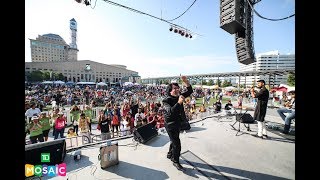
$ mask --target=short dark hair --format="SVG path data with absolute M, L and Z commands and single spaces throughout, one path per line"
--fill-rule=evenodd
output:
M 174 85 L 179 87 L 178 83 L 170 83 L 167 87 L 167 91 L 166 89 L 167 95 L 170 95 L 170 93 L 172 90 L 172 86 Z
M 263 80 L 259 80 L 256 82 L 261 82 L 265 84 L 265 81 Z

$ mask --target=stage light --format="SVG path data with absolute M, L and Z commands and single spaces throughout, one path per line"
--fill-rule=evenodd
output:
M 192 37 L 191 33 L 189 37 L 192 38 Z
M 185 37 L 188 38 L 189 36 L 189 34 L 186 34 Z
M 180 35 L 182 32 L 182 30 L 177 31 L 179 32 Z
M 81 3 L 83 1 L 81 0 L 75 0 L 76 2 Z
M 185 34 L 182 30 L 181 35 L 182 36 L 186 35 Z
M 173 29 L 172 26 L 169 30 L 170 31 L 174 30 Z
M 176 29 L 174 29 L 174 33 L 177 33 L 179 31 Z

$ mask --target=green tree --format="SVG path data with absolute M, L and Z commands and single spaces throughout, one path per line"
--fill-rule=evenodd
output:
M 202 85 L 207 85 L 207 84 L 206 80 L 202 80 Z
M 221 80 L 219 79 L 217 79 L 215 84 L 219 86 L 220 88 L 221 86 Z
M 222 87 L 225 87 L 232 86 L 232 85 L 231 81 L 225 80 L 224 80 L 222 84 Z
M 212 86 L 214 82 L 213 83 L 213 79 L 210 79 L 207 83 L 208 86 Z
M 290 86 L 295 86 L 295 75 L 291 73 L 288 75 L 287 84 Z
M 57 76 L 57 80 L 59 80 L 64 81 L 65 79 L 65 75 L 64 77 L 62 73 L 59 73 Z
M 29 81 L 33 82 L 42 81 L 43 79 L 43 73 L 41 71 L 37 70 L 38 71 L 34 71 L 30 73 L 30 77 Z
M 50 72 L 48 71 L 44 71 L 43 73 L 42 71 L 43 80 L 50 80 Z

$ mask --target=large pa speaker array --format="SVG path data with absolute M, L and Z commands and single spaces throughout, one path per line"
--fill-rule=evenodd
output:
M 145 144 L 145 143 L 153 138 L 158 135 L 158 133 L 156 129 L 152 124 L 149 123 L 145 125 L 137 128 L 138 129 L 135 129 L 133 133 L 134 137 L 135 140 L 141 143 Z
M 244 13 L 244 0 L 220 0 L 220 27 L 226 31 L 231 34 L 233 34 L 240 31 L 244 31 L 245 30 Z
M 238 62 L 247 65 L 256 62 L 254 50 L 253 39 L 253 17 L 251 8 L 248 3 L 249 2 L 245 1 L 244 6 L 245 12 L 244 16 L 245 18 L 245 30 L 235 33 L 235 43 L 237 56 Z
M 66 154 L 66 144 L 65 139 L 56 139 L 58 140 L 51 141 L 41 142 L 34 144 L 26 145 L 25 148 L 25 164 L 39 165 L 43 164 L 50 165 L 54 165 L 59 164 L 63 162 Z M 41 153 L 50 153 L 50 162 L 46 162 L 46 163 L 41 162 Z

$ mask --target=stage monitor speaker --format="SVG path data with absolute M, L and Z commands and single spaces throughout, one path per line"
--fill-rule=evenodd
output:
M 236 120 L 241 122 L 244 123 L 254 123 L 254 121 L 253 117 L 249 114 L 245 113 L 246 114 L 240 113 L 238 114 L 236 114 Z
M 37 143 L 28 145 L 25 146 L 25 164 L 39 165 L 43 164 L 50 165 L 54 165 L 59 164 L 63 162 L 66 154 L 66 144 L 65 139 L 57 139 L 57 140 L 42 142 Z M 50 153 L 50 162 L 41 162 L 41 153 Z
M 156 129 L 152 124 L 149 123 L 145 125 L 137 128 L 138 129 L 135 129 L 133 133 L 134 137 L 135 140 L 141 143 L 145 144 L 146 142 L 150 140 L 154 137 L 158 135 L 158 133 Z
M 246 0 L 220 0 L 220 27 L 229 33 L 232 34 L 236 33 L 236 32 L 245 30 L 245 26 L 244 5 L 245 4 L 244 1 Z

